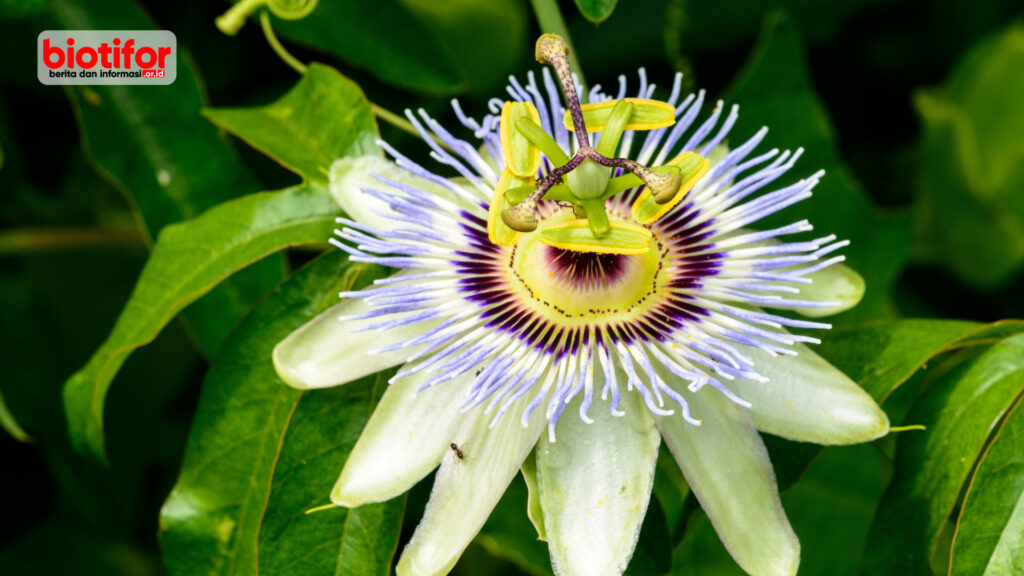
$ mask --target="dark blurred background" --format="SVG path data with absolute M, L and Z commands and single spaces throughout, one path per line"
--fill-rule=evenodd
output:
M 3 151 L 0 172 L 0 346 L 7 369 L 0 382 L 4 400 L 33 441 L 25 444 L 0 433 L 0 493 L 6 495 L 0 527 L 0 574 L 162 574 L 156 535 L 159 508 L 174 482 L 206 362 L 184 323 L 171 323 L 155 342 L 132 357 L 113 386 L 107 410 L 111 470 L 78 460 L 69 449 L 59 395 L 64 380 L 85 363 L 111 328 L 148 254 L 149 234 L 138 231 L 127 196 L 90 160 L 68 91 L 39 84 L 35 76 L 35 40 L 41 30 L 64 27 L 48 2 L 0 0 L 0 145 Z M 1011 26 L 1022 10 L 1018 1 L 871 0 L 825 3 L 812 0 L 646 0 L 621 3 L 610 19 L 596 26 L 582 19 L 572 2 L 560 3 L 588 81 L 614 87 L 621 72 L 633 81 L 635 68 L 643 65 L 654 82 L 668 88 L 674 71 L 685 71 L 688 88 L 704 87 L 713 98 L 727 91 L 750 57 L 768 15 L 783 9 L 803 40 L 810 78 L 833 126 L 833 140 L 852 173 L 882 212 L 909 217 L 913 235 L 908 264 L 899 272 L 892 296 L 899 314 L 916 317 L 947 317 L 985 321 L 1024 316 L 1024 281 L 1016 264 L 983 280 L 943 262 L 943 244 L 960 240 L 942 236 L 943 218 L 931 218 L 921 183 L 935 181 L 928 163 L 937 145 L 923 119 L 918 98 L 947 84 L 969 50 Z M 539 30 L 528 3 L 514 0 L 469 0 L 450 3 L 409 0 L 401 2 L 448 43 L 464 70 L 462 85 L 438 90 L 395 86 L 361 65 L 322 51 L 285 42 L 302 61 L 326 61 L 356 81 L 374 102 L 393 111 L 417 105 L 451 123 L 448 99 L 457 95 L 471 114 L 480 115 L 488 98 L 503 96 L 505 78 L 536 68 L 531 45 Z M 250 22 L 235 38 L 223 35 L 212 25 L 227 3 L 185 0 L 176 2 L 140 2 L 159 28 L 172 30 L 190 55 L 205 85 L 208 104 L 219 106 L 257 105 L 276 99 L 298 79 L 268 46 L 256 22 Z M 263 190 L 294 184 L 296 177 L 236 140 L 235 151 Z M 382 122 L 381 133 L 400 148 L 413 148 L 410 136 Z M 1005 110 L 1020 125 L 1021 99 Z M 1021 206 L 1022 189 L 1001 192 Z M 125 381 L 143 382 L 144 386 L 118 386 Z M 484 563 L 481 548 L 469 551 Z M 299 253 L 292 264 L 309 258 Z

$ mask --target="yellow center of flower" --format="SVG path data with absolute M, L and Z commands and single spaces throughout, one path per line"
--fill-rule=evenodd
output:
M 522 234 L 509 252 L 509 283 L 525 304 L 540 313 L 563 324 L 584 324 L 595 319 L 612 319 L 638 313 L 656 300 L 654 296 L 658 288 L 658 278 L 665 257 L 664 250 L 656 238 L 651 238 L 643 252 L 630 254 L 569 250 L 553 246 L 543 240 L 542 229 Z M 571 208 L 563 208 L 544 218 L 545 226 L 575 222 Z

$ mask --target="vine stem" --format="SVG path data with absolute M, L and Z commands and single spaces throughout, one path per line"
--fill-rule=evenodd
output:
M 267 10 L 262 10 L 260 14 L 260 23 L 267 42 L 284 63 L 301 75 L 305 75 L 308 67 L 286 49 L 273 31 L 272 24 Z M 376 104 L 368 101 L 374 116 L 383 121 L 416 137 L 422 136 L 407 119 Z M 447 145 L 435 138 L 437 142 L 447 149 Z
M 286 64 L 301 75 L 305 74 L 308 67 L 291 54 L 280 42 L 273 30 L 268 11 L 265 9 L 260 12 L 260 24 L 268 43 L 274 51 L 282 60 Z
M 216 18 L 215 24 L 225 35 L 235 36 L 244 24 L 248 15 L 266 3 L 266 0 L 241 0 L 230 7 L 227 12 Z
M 570 49 L 568 57 L 572 68 L 579 80 L 580 86 L 580 99 L 586 102 L 587 84 L 577 54 L 575 47 L 570 37 L 563 17 L 557 4 L 557 0 L 531 0 L 532 7 L 542 32 L 556 34 L 564 39 Z

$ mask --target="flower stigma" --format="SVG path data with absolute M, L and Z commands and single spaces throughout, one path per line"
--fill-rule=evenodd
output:
M 504 103 L 501 119 L 501 145 L 508 162 L 490 207 L 489 238 L 497 245 L 513 245 L 521 238 L 515 233 L 541 230 L 537 239 L 542 243 L 565 251 L 587 254 L 642 255 L 651 248 L 652 234 L 643 227 L 663 215 L 683 198 L 707 171 L 710 161 L 690 151 L 664 165 L 650 168 L 632 159 L 614 156 L 625 130 L 646 131 L 672 126 L 675 122 L 675 109 L 670 103 L 643 98 L 622 98 L 581 106 L 568 60 L 568 45 L 555 34 L 544 34 L 537 40 L 536 60 L 552 67 L 568 106 L 564 119 L 565 127 L 573 133 L 578 148 L 572 157 L 567 156 L 558 145 L 540 126 L 536 107 L 528 102 Z M 607 214 L 606 206 L 609 199 L 642 183 L 648 192 L 636 200 L 630 214 Z M 562 208 L 568 207 L 576 218 L 570 221 L 564 218 L 561 210 L 549 210 L 546 218 L 537 219 L 540 203 L 546 200 Z M 538 180 L 537 170 L 542 151 L 553 165 L 550 171 Z M 601 132 L 596 148 L 591 145 L 589 133 Z

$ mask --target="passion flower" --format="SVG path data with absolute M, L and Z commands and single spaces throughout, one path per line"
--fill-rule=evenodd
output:
M 614 99 L 595 87 L 581 106 L 561 38 L 546 34 L 537 43 L 537 59 L 552 66 L 522 85 L 512 78 L 508 100 L 492 100 L 491 113 L 477 122 L 454 103 L 455 113 L 478 141 L 461 140 L 424 113 L 406 113 L 439 163 L 454 171 L 451 177 L 435 174 L 381 141 L 393 161 L 375 157 L 338 160 L 331 169 L 331 190 L 347 213 L 331 242 L 358 261 L 394 267 L 399 272 L 362 291 L 341 294 L 341 302 L 282 341 L 273 352 L 277 371 L 288 384 L 305 390 L 338 385 L 402 364 L 353 450 L 330 497 L 336 505 L 352 507 L 398 496 L 439 466 L 425 514 L 397 564 L 398 574 L 443 574 L 451 569 L 521 467 L 531 487 L 531 518 L 548 544 L 556 574 L 621 574 L 632 555 L 651 492 L 662 437 L 730 553 L 751 574 L 796 574 L 800 547 L 781 506 L 774 475 L 758 430 L 823 445 L 862 442 L 885 434 L 890 426 L 883 412 L 857 385 L 806 347 L 817 338 L 787 331 L 829 328 L 828 324 L 765 311 L 780 308 L 811 317 L 844 310 L 859 301 L 864 285 L 835 252 L 847 244 L 831 236 L 789 240 L 812 229 L 807 220 L 757 232 L 752 227 L 761 219 L 809 197 L 823 172 L 777 187 L 802 152 L 755 152 L 767 129 L 728 150 L 725 139 L 737 118 L 737 106 L 726 112 L 721 101 L 700 124 L 704 92 L 680 100 L 680 76 L 666 101 L 657 101 L 641 69 L 638 97 L 627 98 L 624 78 Z

